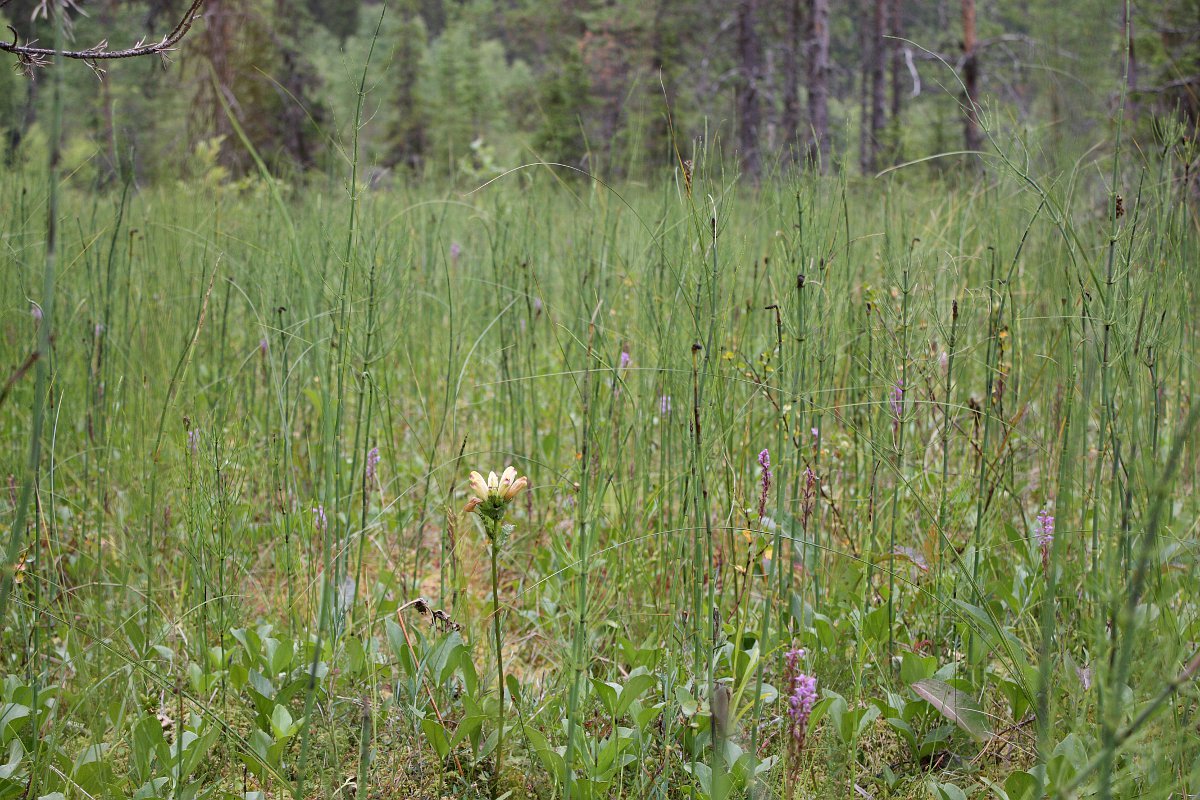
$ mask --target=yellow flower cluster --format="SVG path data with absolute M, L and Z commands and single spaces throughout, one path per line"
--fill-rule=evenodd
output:
M 508 466 L 499 477 L 494 471 L 489 473 L 486 480 L 480 472 L 472 471 L 469 480 L 471 489 L 474 494 L 468 502 L 464 510 L 467 513 L 476 512 L 481 506 L 485 506 L 485 514 L 489 509 L 500 511 L 517 495 L 528 487 L 528 477 L 519 475 L 514 467 Z

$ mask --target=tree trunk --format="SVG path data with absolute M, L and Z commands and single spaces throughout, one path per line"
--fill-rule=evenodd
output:
M 860 89 L 859 105 L 860 103 L 859 146 L 860 168 L 864 175 L 874 172 L 875 157 L 874 152 L 874 143 L 870 128 L 870 81 L 872 70 L 871 44 L 872 38 L 869 24 L 858 25 L 860 50 L 862 55 L 859 85 Z M 872 0 L 861 0 L 859 8 L 859 19 L 869 19 Z
M 755 20 L 757 0 L 740 0 L 737 11 L 738 35 L 738 50 L 740 65 L 740 77 L 737 95 L 737 108 L 739 127 L 739 140 L 743 170 L 749 175 L 757 178 L 761 167 L 758 141 L 761 122 L 760 91 L 761 54 Z
M 890 24 L 890 33 L 893 38 L 888 41 L 891 58 L 891 116 L 894 122 L 898 125 L 903 103 L 903 89 L 905 68 L 904 59 L 904 46 L 900 39 L 904 38 L 905 32 L 903 21 L 903 0 L 890 0 L 889 18 Z
M 235 146 L 235 132 L 229 118 L 229 113 L 237 113 L 236 99 L 232 92 L 234 73 L 230 58 L 236 27 L 235 13 L 226 0 L 210 0 L 203 5 L 203 27 L 198 40 L 200 48 L 211 69 L 211 80 L 202 80 L 199 100 L 192 112 L 200 117 L 198 123 L 205 136 L 219 137 L 221 142 L 218 159 L 219 163 L 237 172 L 240 166 L 238 154 L 241 148 Z M 223 97 L 230 108 L 228 113 L 221 101 Z
M 810 142 L 807 156 L 811 165 L 824 174 L 830 167 L 830 145 L 828 129 L 828 79 L 830 70 L 829 55 L 830 40 L 829 23 L 829 0 L 809 0 L 807 69 L 809 130 Z
M 864 71 L 869 83 L 865 91 L 864 108 L 867 133 L 862 160 L 863 172 L 869 174 L 877 171 L 879 153 L 883 131 L 886 123 L 885 50 L 885 34 L 887 22 L 887 5 L 890 0 L 871 0 L 869 32 L 864 38 Z
M 803 22 L 804 16 L 800 0 L 787 0 L 787 34 L 783 49 L 783 107 L 781 120 L 782 138 L 785 154 L 790 159 L 794 159 L 798 151 L 799 145 L 798 139 L 801 121 L 800 84 L 800 64 L 799 51 L 802 46 Z
M 975 0 L 962 0 L 963 48 L 964 57 L 962 78 L 965 89 L 964 144 L 967 151 L 979 151 L 982 145 L 982 138 L 978 116 L 978 73 Z
M 875 158 L 871 169 L 878 167 L 878 155 L 883 143 L 885 126 L 887 121 L 886 78 L 887 41 L 885 37 L 888 23 L 888 0 L 875 0 L 872 33 L 872 93 L 871 132 L 874 143 Z

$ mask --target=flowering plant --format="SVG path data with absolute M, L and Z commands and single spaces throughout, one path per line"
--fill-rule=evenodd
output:
M 509 527 L 503 523 L 508 506 L 515 497 L 529 485 L 528 478 L 519 475 L 514 467 L 508 465 L 499 476 L 493 471 L 485 478 L 479 471 L 471 471 L 469 478 L 470 487 L 473 494 L 463 510 L 467 513 L 476 513 L 483 520 L 485 531 L 491 543 L 491 570 L 493 617 L 493 631 L 498 677 L 497 687 L 499 698 L 497 718 L 498 725 L 493 780 L 493 791 L 498 791 L 503 762 L 504 720 L 505 716 L 504 693 L 505 680 L 498 597 L 498 553 Z

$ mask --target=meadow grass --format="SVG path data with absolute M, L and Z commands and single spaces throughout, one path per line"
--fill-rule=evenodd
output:
M 563 797 L 1189 797 L 1200 791 L 1200 736 L 1197 732 L 1196 453 L 1197 216 L 1166 157 L 1130 163 L 1115 174 L 1122 203 L 1082 170 L 1046 184 L 1012 166 L 932 177 L 908 169 L 862 183 L 784 173 L 751 188 L 700 154 L 690 183 L 679 174 L 613 187 L 536 167 L 469 192 L 422 185 L 347 190 L 337 183 L 185 185 L 97 192 L 62 186 L 52 334 L 30 309 L 44 306 L 46 176 L 31 170 L 0 175 L 0 232 L 7 279 L 0 288 L 4 389 L 5 544 L 17 552 L 3 626 L 0 797 Z M 493 545 L 466 505 L 468 473 L 513 465 L 531 479 Z M 789 711 L 784 654 L 797 647 L 819 693 L 801 743 Z M 27 469 L 38 386 L 24 365 L 46 334 L 44 422 L 36 476 Z M 498 719 L 505 719 L 503 773 L 492 783 Z M 18 517 L 20 486 L 34 478 L 28 515 Z M 506 688 L 495 685 L 501 645 Z

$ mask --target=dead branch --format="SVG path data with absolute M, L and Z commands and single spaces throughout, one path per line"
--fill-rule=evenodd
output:
M 26 66 L 43 66 L 55 55 L 88 62 L 122 59 L 151 55 L 163 56 L 174 49 L 191 28 L 205 0 L 192 0 L 190 6 L 174 28 L 157 42 L 147 43 L 145 37 L 131 47 L 119 50 L 110 50 L 106 40 L 87 50 L 68 50 L 59 52 L 54 49 L 19 43 L 17 32 L 10 26 L 9 30 L 13 32 L 13 40 L 9 42 L 0 41 L 0 51 L 12 53 Z

